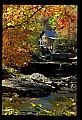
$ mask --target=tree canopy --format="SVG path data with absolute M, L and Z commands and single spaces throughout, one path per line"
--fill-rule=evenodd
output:
M 24 65 L 25 61 L 28 64 L 31 60 L 31 56 L 30 51 L 35 52 L 37 52 L 38 48 L 37 43 L 38 38 L 41 32 L 45 29 L 52 29 L 56 30 L 60 38 L 63 37 L 67 37 L 68 39 L 72 39 L 76 40 L 77 38 L 77 5 L 11 5 L 13 4 L 8 5 L 4 4 L 3 6 L 2 21 L 3 32 L 2 35 L 3 35 L 2 42 L 2 65 L 6 65 L 8 64 L 12 65 L 16 65 L 19 67 L 23 65 Z M 35 49 L 36 47 L 36 51 Z

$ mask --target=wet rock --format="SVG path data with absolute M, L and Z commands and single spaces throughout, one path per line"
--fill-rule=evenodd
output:
M 20 113 L 22 115 L 28 115 L 32 116 L 30 115 L 34 116 L 40 113 L 38 112 L 40 111 L 31 111 L 25 110 L 21 110 Z
M 68 58 L 75 61 L 77 61 L 77 56 L 76 56 L 72 58 Z
M 3 77 L 4 79 L 2 81 L 2 92 L 15 92 L 19 94 L 21 96 L 37 97 L 41 97 L 49 95 L 51 92 L 55 92 L 61 88 L 65 88 L 63 87 L 76 90 L 77 88 L 77 77 L 76 75 L 64 76 L 60 77 L 62 76 L 57 77 L 57 78 L 52 77 L 54 78 L 45 77 L 43 74 L 38 73 L 34 73 L 28 76 L 27 74 L 24 78 L 23 76 L 23 78 L 10 76 L 6 76 L 5 75 L 7 72 L 7 75 L 9 74 L 12 75 L 8 72 L 7 71 L 7 69 L 5 73 L 4 71 L 4 75 L 5 77 Z M 59 69 L 57 69 L 57 73 L 59 71 L 60 76 L 62 74 L 62 69 L 67 67 L 70 65 L 66 63 L 65 64 L 63 63 L 62 62 Z M 52 65 L 51 63 L 50 67 Z M 74 64 L 76 67 L 75 63 Z M 56 74 L 56 69 L 55 72 Z M 61 70 L 61 74 L 60 72 Z M 47 63 L 46 64 L 47 66 Z M 63 73 L 64 75 L 64 72 Z
M 22 81 L 23 80 L 19 81 L 15 79 L 14 81 L 9 79 L 5 79 L 7 80 L 3 80 L 2 83 L 2 92 L 15 92 L 22 96 L 26 95 L 24 96 L 35 97 L 40 97 L 49 95 L 51 92 L 51 87 L 43 83 L 37 83 L 30 81 L 32 82 L 28 81 L 26 83 L 26 80 L 24 85 L 24 79 L 22 83 Z
M 50 81 L 50 79 L 41 74 L 37 73 L 33 73 L 30 77 L 31 80 L 41 83 L 50 83 L 51 85 L 52 81 Z
M 60 78 L 64 81 L 75 82 L 77 81 L 77 77 L 74 75 L 70 75 L 72 76 L 64 77 Z
M 74 75 L 72 75 L 67 77 L 63 77 L 55 78 L 56 79 L 52 78 L 52 80 L 53 86 L 57 84 L 57 87 L 58 85 L 60 89 L 61 88 L 65 87 L 71 89 L 71 88 L 76 90 L 77 88 L 77 77 Z
M 53 60 L 58 60 L 56 61 L 61 60 L 65 60 L 71 58 L 69 57 L 74 57 L 75 55 L 71 53 L 61 53 L 57 52 L 59 53 L 52 53 L 50 54 L 51 58 L 50 60 L 52 61 Z
M 28 64 L 28 68 L 26 65 L 26 67 L 22 67 L 20 68 L 20 72 L 24 74 L 29 74 L 30 75 L 34 73 L 39 73 L 47 77 L 56 77 L 67 76 L 77 74 L 77 61 L 73 61 L 69 62 L 62 60 L 64 61 L 53 61 L 49 62 L 51 61 L 44 62 L 46 61 L 38 62 L 31 62 Z
M 70 88 L 66 87 L 62 87 L 60 90 L 60 91 L 57 92 L 61 93 L 76 93 L 77 89 Z

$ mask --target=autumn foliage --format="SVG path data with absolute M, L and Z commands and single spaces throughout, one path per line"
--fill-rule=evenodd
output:
M 6 32 L 4 30 L 3 34 L 3 38 L 2 49 L 3 50 L 2 53 L 3 63 L 4 65 L 9 64 L 13 66 L 13 65 L 17 65 L 20 66 L 24 64 L 23 61 L 26 61 L 28 62 L 32 59 L 30 58 L 31 56 L 29 53 L 29 52 L 32 48 L 31 49 L 30 44 L 27 44 L 28 34 L 28 30 L 24 30 L 22 31 L 19 29 L 16 30 L 16 29 L 9 28 Z
M 77 31 L 77 6 L 75 5 L 14 5 L 10 4 L 12 5 L 3 5 L 2 23 L 3 31 L 2 36 L 3 34 L 2 43 L 2 65 L 16 65 L 19 67 L 25 64 L 29 64 L 27 63 L 31 61 L 31 56 L 30 51 L 33 51 L 36 46 L 37 48 L 37 43 L 39 34 L 43 31 L 42 30 L 46 29 L 46 25 L 49 29 L 48 25 L 49 25 L 51 29 L 55 29 L 59 36 L 61 35 L 65 35 L 69 37 L 69 39 L 71 35 L 72 37 L 70 38 L 75 39 L 74 36 L 75 35 L 76 37 Z M 43 22 L 46 20 L 47 20 L 47 22 Z

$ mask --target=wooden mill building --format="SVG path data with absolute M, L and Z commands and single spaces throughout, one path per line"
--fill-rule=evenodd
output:
M 53 49 L 53 44 L 54 40 L 58 37 L 55 31 L 51 30 L 44 30 L 40 35 L 38 42 L 38 44 L 40 47 L 44 46 L 42 47 L 47 47 L 51 52 Z

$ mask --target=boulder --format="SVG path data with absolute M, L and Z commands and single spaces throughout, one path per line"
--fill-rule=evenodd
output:
M 55 92 L 61 88 L 62 88 L 61 91 L 64 87 L 67 88 L 69 88 L 68 92 L 70 89 L 74 89 L 75 91 L 77 88 L 77 77 L 75 75 L 67 76 L 69 77 L 62 76 L 55 78 L 52 79 L 48 77 L 46 77 L 42 74 L 38 73 L 34 73 L 28 76 L 28 75 L 25 76 L 21 78 L 19 77 L 17 77 L 12 74 L 6 70 L 5 69 L 1 69 L 3 70 L 2 73 L 2 91 L 3 93 L 14 92 L 18 93 L 21 96 L 38 97 L 43 97 L 48 95 L 52 92 Z M 75 70 L 76 63 L 75 65 L 75 63 L 71 63 L 71 65 L 66 63 L 62 63 L 60 64 L 62 65 L 58 64 L 59 68 L 54 68 L 56 69 L 55 72 L 55 76 L 57 72 L 58 73 L 64 73 L 66 71 L 67 73 L 68 67 L 71 73 Z M 72 65 L 74 69 L 72 69 L 72 71 L 71 70 L 71 69 Z M 65 69 L 65 71 L 64 72 L 61 70 Z M 49 65 L 49 64 L 46 63 L 46 66 Z M 51 67 L 51 65 L 54 66 L 51 63 L 50 65 Z M 48 74 L 49 74 L 48 70 L 47 73 Z M 51 68 L 49 66 L 50 70 Z M 43 70 L 45 70 L 44 68 Z M 64 89 L 66 90 L 68 89 Z M 70 90 L 72 91 L 74 90 Z
M 30 77 L 30 79 L 39 83 L 50 83 L 51 85 L 52 81 L 50 81 L 50 79 L 46 77 L 42 74 L 38 73 L 33 73 Z
M 2 92 L 15 92 L 19 94 L 21 96 L 37 97 L 41 97 L 46 96 L 50 94 L 52 90 L 51 86 L 46 85 L 48 84 L 33 82 L 35 81 L 22 79 L 21 80 L 20 82 L 19 79 L 15 78 L 17 79 L 13 79 L 9 78 L 11 79 L 4 79 L 2 82 Z

